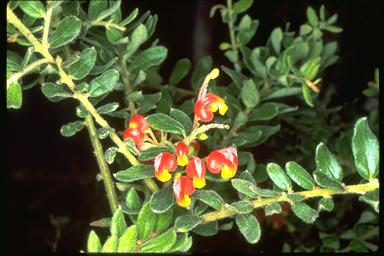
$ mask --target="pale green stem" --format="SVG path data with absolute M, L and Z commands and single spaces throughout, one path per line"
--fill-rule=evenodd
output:
M 121 26 L 117 24 L 111 22 L 99 21 L 93 21 L 95 22 L 91 22 L 91 26 L 102 26 L 107 28 L 110 27 L 117 29 L 123 32 L 127 29 L 123 26 Z
M 236 43 L 235 34 L 233 17 L 233 13 L 232 0 L 227 0 L 228 19 L 228 28 L 230 37 L 230 41 L 232 50 L 236 52 L 238 56 L 238 47 Z M 234 64 L 235 64 L 234 66 L 237 72 L 241 70 L 241 67 L 238 60 L 236 60 Z
M 373 191 L 379 188 L 379 183 L 377 179 L 373 179 L 373 180 L 369 182 L 364 184 L 354 185 L 345 186 L 343 190 L 329 189 L 321 189 L 317 188 L 309 191 L 305 191 L 293 193 L 290 195 L 297 195 L 304 196 L 306 199 L 316 197 L 324 197 L 329 198 L 333 195 L 344 194 L 364 194 L 370 191 Z M 205 214 L 201 216 L 203 222 L 210 222 L 237 215 L 238 213 L 232 210 L 223 207 L 222 209 Z M 262 208 L 273 203 L 277 203 L 288 202 L 290 201 L 286 194 L 277 197 L 269 198 L 262 198 L 251 201 L 254 209 L 258 208 Z
M 22 77 L 32 71 L 36 68 L 45 63 L 48 63 L 48 59 L 44 58 L 32 63 L 26 67 L 22 70 L 14 74 L 8 79 L 7 80 L 7 88 L 13 83 L 15 82 Z
M 43 47 L 48 49 L 48 38 L 50 25 L 51 21 L 52 13 L 52 8 L 48 8 L 46 13 L 44 17 L 45 23 L 44 22 L 44 27 L 42 41 L 42 45 Z
M 118 207 L 118 201 L 114 183 L 108 165 L 105 160 L 102 145 L 97 135 L 97 133 L 93 118 L 90 114 L 85 119 L 85 123 L 89 133 L 90 138 L 94 152 L 103 180 L 108 200 L 112 214 L 113 214 Z

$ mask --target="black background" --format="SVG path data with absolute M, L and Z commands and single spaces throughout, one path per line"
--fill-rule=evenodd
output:
M 75 101 L 69 100 L 55 104 L 47 100 L 41 93 L 39 88 L 35 87 L 24 94 L 22 109 L 7 111 L 7 165 L 8 175 L 7 212 L 8 216 L 6 220 L 9 251 L 51 251 L 49 240 L 54 239 L 54 229 L 49 220 L 49 214 L 70 217 L 71 221 L 59 242 L 58 251 L 78 251 L 85 248 L 87 235 L 90 229 L 87 223 L 110 214 L 102 183 L 96 182 L 95 175 L 98 171 L 86 130 L 71 138 L 65 138 L 60 135 L 59 130 L 61 125 L 75 119 Z M 248 13 L 261 21 L 256 37 L 250 44 L 254 46 L 264 44 L 273 28 L 277 26 L 283 26 L 286 21 L 291 22 L 291 28 L 296 30 L 306 21 L 305 10 L 309 4 L 317 10 L 323 2 L 328 13 L 339 13 L 338 24 L 345 30 L 336 36 L 339 46 L 340 59 L 337 64 L 327 69 L 324 75 L 324 85 L 334 84 L 337 90 L 332 102 L 336 105 L 341 104 L 351 104 L 355 98 L 362 98 L 361 91 L 373 77 L 374 67 L 382 67 L 380 52 L 383 45 L 379 37 L 382 32 L 384 10 L 379 1 L 358 0 L 352 1 L 294 1 L 283 0 L 279 1 L 257 1 Z M 123 16 L 128 14 L 135 7 L 139 7 L 140 13 L 149 10 L 160 18 L 153 38 L 159 38 L 161 44 L 168 48 L 168 57 L 161 69 L 161 74 L 167 79 L 174 65 L 179 58 L 188 57 L 196 64 L 196 58 L 209 53 L 213 58 L 215 67 L 224 64 L 229 65 L 218 48 L 219 42 L 228 41 L 227 27 L 222 22 L 218 12 L 214 18 L 209 18 L 209 9 L 216 1 L 201 0 L 191 1 L 137 1 L 129 0 L 122 3 Z M 265 233 L 261 243 L 254 246 L 248 245 L 238 231 L 223 231 L 216 236 L 209 238 L 195 236 L 193 251 L 252 251 L 280 251 L 285 238 L 283 234 L 271 240 Z

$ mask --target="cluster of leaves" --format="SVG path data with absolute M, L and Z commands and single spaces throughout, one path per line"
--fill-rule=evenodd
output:
M 134 9 L 124 20 L 121 14 L 121 1 L 90 1 L 86 10 L 80 1 L 50 1 L 45 5 L 39 1 L 10 1 L 9 7 L 22 16 L 21 21 L 37 39 L 43 37 L 47 12 L 52 11 L 50 30 L 47 47 L 52 56 L 60 56 L 62 68 L 76 84 L 74 88 L 66 88 L 59 65 L 52 62 L 42 62 L 39 54 L 29 40 L 12 25 L 7 23 L 7 40 L 28 47 L 23 57 L 16 52 L 7 50 L 7 93 L 7 108 L 20 108 L 22 104 L 22 91 L 41 83 L 41 91 L 50 101 L 54 102 L 84 94 L 102 118 L 113 117 L 122 119 L 125 125 L 131 114 L 137 113 L 144 114 L 153 110 L 157 112 L 148 116 L 147 121 L 152 128 L 169 133 L 178 138 L 185 138 L 192 130 L 192 122 L 189 117 L 193 110 L 193 100 L 204 78 L 212 68 L 214 62 L 210 56 L 204 56 L 199 60 L 191 74 L 191 91 L 178 86 L 192 69 L 191 61 L 185 58 L 178 60 L 166 83 L 158 72 L 167 55 L 167 48 L 158 44 L 159 40 L 148 41 L 155 31 L 157 17 L 149 12 L 139 15 L 139 9 Z M 257 164 L 252 153 L 239 150 L 239 173 L 230 183 L 207 174 L 207 188 L 193 193 L 190 209 L 176 208 L 170 183 L 165 183 L 159 192 L 153 194 L 137 182 L 154 177 L 153 166 L 143 163 L 151 160 L 161 152 L 175 150 L 165 145 L 138 151 L 131 140 L 126 140 L 126 147 L 142 163 L 133 166 L 120 156 L 121 148 L 114 146 L 108 148 L 103 156 L 108 164 L 117 163 L 119 171 L 114 174 L 118 188 L 125 193 L 125 200 L 112 217 L 96 221 L 90 224 L 97 227 L 110 227 L 111 234 L 103 244 L 93 230 L 88 237 L 88 252 L 185 252 L 192 246 L 191 232 L 204 236 L 211 236 L 233 227 L 233 221 L 221 222 L 215 213 L 224 212 L 235 221 L 237 226 L 248 242 L 255 243 L 260 239 L 261 229 L 258 220 L 252 213 L 255 208 L 262 207 L 267 215 L 281 213 L 281 203 L 288 201 L 292 206 L 293 213 L 307 223 L 313 223 L 322 210 L 332 211 L 333 203 L 331 196 L 321 198 L 316 208 L 302 201 L 320 187 L 338 193 L 347 192 L 342 180 L 345 174 L 336 158 L 322 142 L 316 149 L 316 170 L 312 175 L 298 163 L 300 158 L 287 162 L 285 170 L 276 163 Z M 221 66 L 231 81 L 227 86 L 210 86 L 214 93 L 223 96 L 229 107 L 227 118 L 216 118 L 218 122 L 230 125 L 231 129 L 228 134 L 218 130 L 211 133 L 205 144 L 212 149 L 231 144 L 242 150 L 253 148 L 263 143 L 280 130 L 279 118 L 291 112 L 298 113 L 291 116 L 293 124 L 314 116 L 312 109 L 302 106 L 302 112 L 296 112 L 299 108 L 279 101 L 289 96 L 297 96 L 303 99 L 309 107 L 320 104 L 315 99 L 313 91 L 317 92 L 318 78 L 323 70 L 337 61 L 337 42 L 323 42 L 323 31 L 338 33 L 342 30 L 335 26 L 337 15 L 326 18 L 324 7 L 320 8 L 319 15 L 309 6 L 307 13 L 308 22 L 302 25 L 299 32 L 290 31 L 289 24 L 283 29 L 279 27 L 273 30 L 265 46 L 250 46 L 260 22 L 246 15 L 240 16 L 253 5 L 253 0 L 239 0 L 232 6 L 217 5 L 212 8 L 211 16 L 219 9 L 223 20 L 229 26 L 231 42 L 222 42 L 219 47 L 234 67 Z M 356 125 L 351 144 L 356 168 L 362 178 L 371 181 L 378 175 L 378 142 L 363 118 Z M 84 128 L 84 120 L 89 114 L 85 106 L 80 103 L 75 112 L 78 119 L 62 126 L 60 131 L 63 136 L 72 136 Z M 378 189 L 361 196 L 361 200 L 370 204 L 378 211 Z M 100 127 L 96 132 L 100 141 L 117 132 L 111 127 Z M 107 97 L 115 91 L 120 93 L 124 105 Z M 324 129 L 314 140 L 318 141 L 328 134 L 329 130 Z M 306 191 L 293 192 L 294 183 Z M 259 205 L 264 199 L 276 202 Z M 125 217 L 129 217 L 132 225 L 128 226 Z M 235 197 L 233 190 L 238 192 L 239 201 Z M 145 93 L 156 89 L 157 93 Z M 329 110 L 324 103 L 324 112 Z M 24 74 L 33 74 L 32 78 Z
M 192 196 L 192 205 L 190 209 L 186 210 L 176 207 L 170 186 L 165 185 L 161 191 L 153 195 L 143 203 L 135 190 L 131 188 L 127 195 L 123 209 L 139 229 L 147 230 L 145 235 L 140 236 L 133 247 L 137 251 L 147 251 L 146 245 L 150 244 L 148 251 L 155 252 L 175 251 L 174 244 L 178 245 L 176 238 L 176 232 L 183 234 L 183 250 L 191 245 L 188 239 L 190 231 L 203 236 L 211 236 L 217 234 L 220 229 L 226 230 L 232 228 L 233 223 L 229 222 L 219 225 L 219 220 L 223 217 L 209 218 L 214 210 L 224 213 L 226 217 L 234 218 L 236 225 L 249 243 L 255 243 L 259 241 L 261 234 L 261 228 L 259 222 L 252 212 L 254 208 L 263 207 L 266 216 L 282 212 L 281 202 L 289 202 L 295 215 L 304 222 L 310 224 L 314 222 L 322 211 L 332 211 L 334 207 L 332 194 L 353 193 L 353 188 L 346 186 L 343 182 L 343 170 L 333 154 L 328 149 L 325 144 L 321 143 L 317 146 L 315 155 L 316 165 L 316 170 L 311 174 L 300 165 L 293 161 L 287 162 L 284 169 L 275 163 L 268 163 L 267 168 L 267 175 L 274 184 L 272 189 L 262 188 L 256 183 L 255 174 L 245 170 L 236 178 L 231 180 L 232 187 L 237 190 L 240 200 L 230 203 L 214 190 L 202 190 L 195 192 Z M 363 179 L 373 182 L 377 182 L 376 178 L 379 171 L 379 143 L 376 137 L 368 127 L 366 118 L 361 118 L 356 123 L 352 140 L 352 149 L 357 171 Z M 151 176 L 141 176 L 144 171 L 144 165 L 131 167 L 131 171 L 123 171 L 116 173 L 116 178 L 123 182 L 130 182 Z M 375 211 L 378 212 L 379 203 L 378 188 L 361 196 L 363 200 L 372 205 Z M 303 201 L 312 197 L 321 197 L 315 208 Z M 89 245 L 97 244 L 97 248 L 101 248 L 99 240 L 93 232 L 89 239 Z M 166 219 L 166 224 L 163 230 L 156 229 L 158 219 Z M 320 239 L 331 239 L 325 235 L 321 235 Z M 116 248 L 118 237 L 115 237 L 114 248 Z M 297 188 L 305 189 L 299 192 L 294 192 Z M 153 170 L 145 172 L 153 176 Z M 141 222 L 143 215 L 147 216 L 145 221 Z M 170 229 L 166 230 L 174 221 L 174 226 Z M 151 166 L 147 166 L 148 171 L 153 168 Z M 108 243 L 110 237 L 104 245 L 103 249 Z M 332 248 L 324 247 L 325 251 Z M 110 223 L 114 223 L 114 217 Z

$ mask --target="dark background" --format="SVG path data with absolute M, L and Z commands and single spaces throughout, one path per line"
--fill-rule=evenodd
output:
M 42 95 L 39 88 L 35 87 L 24 94 L 23 105 L 20 110 L 7 110 L 8 135 L 7 140 L 7 168 L 8 172 L 7 215 L 6 221 L 9 251 L 51 251 L 49 240 L 54 240 L 55 230 L 50 223 L 49 215 L 70 217 L 70 223 L 64 230 L 58 245 L 58 251 L 78 251 L 85 248 L 87 235 L 90 229 L 88 223 L 102 217 L 108 217 L 109 210 L 102 183 L 96 181 L 95 176 L 98 171 L 86 130 L 71 138 L 65 138 L 60 135 L 59 130 L 61 125 L 75 119 L 75 101 L 68 100 L 56 104 L 49 101 Z M 328 14 L 339 13 L 338 24 L 345 30 L 336 36 L 339 46 L 340 59 L 337 64 L 327 69 L 324 75 L 323 85 L 334 84 L 338 88 L 331 104 L 350 104 L 359 108 L 358 102 L 353 104 L 355 98 L 362 98 L 361 92 L 366 86 L 367 82 L 373 80 L 374 67 L 382 67 L 379 51 L 383 45 L 379 37 L 382 32 L 384 10 L 379 1 L 358 0 L 352 1 L 323 1 L 283 0 L 281 1 L 257 1 L 248 13 L 261 22 L 256 36 L 251 45 L 263 45 L 273 28 L 291 21 L 291 28 L 297 30 L 306 20 L 305 11 L 309 4 L 317 10 L 323 2 Z M 174 65 L 179 58 L 188 57 L 195 63 L 197 58 L 209 53 L 213 58 L 215 67 L 228 62 L 217 47 L 221 41 L 229 41 L 226 25 L 222 24 L 219 13 L 213 18 L 209 18 L 209 9 L 216 1 L 201 0 L 165 1 L 123 1 L 123 16 L 128 14 L 135 7 L 139 7 L 140 13 L 150 10 L 154 14 L 158 14 L 159 20 L 153 39 L 159 37 L 160 43 L 168 48 L 168 57 L 161 69 L 162 76 L 167 79 Z M 267 234 L 263 234 L 261 242 L 254 246 L 249 245 L 237 231 L 221 231 L 218 235 L 208 238 L 195 236 L 192 251 L 218 251 L 281 251 L 281 245 L 286 239 L 283 231 L 280 236 L 269 238 Z

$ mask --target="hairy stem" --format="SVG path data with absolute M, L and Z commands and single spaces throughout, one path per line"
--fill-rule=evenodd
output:
M 110 27 L 117 29 L 123 32 L 127 29 L 123 26 L 121 26 L 117 24 L 111 22 L 99 21 L 95 21 L 91 23 L 91 26 L 102 26 L 107 28 Z
M 290 193 L 293 194 L 300 195 L 305 197 L 305 199 L 316 197 L 331 197 L 332 195 L 345 194 L 365 194 L 366 192 L 373 191 L 379 188 L 379 183 L 377 179 L 373 179 L 373 180 L 369 182 L 364 184 L 354 185 L 345 186 L 343 190 L 329 189 L 319 189 L 319 188 L 307 191 L 303 191 L 294 193 Z M 238 213 L 223 207 L 222 209 L 205 214 L 201 216 L 202 219 L 205 223 L 237 215 Z M 290 201 L 286 194 L 277 197 L 269 198 L 262 198 L 251 201 L 254 209 L 258 208 L 262 208 L 273 203 L 277 203 L 288 202 Z
M 45 22 L 44 23 L 44 27 L 42 41 L 42 45 L 44 48 L 48 48 L 48 38 L 50 25 L 51 21 L 52 13 L 52 8 L 48 8 L 46 13 L 44 17 Z
M 36 68 L 43 64 L 48 62 L 48 59 L 44 58 L 32 63 L 26 67 L 22 70 L 14 74 L 8 79 L 7 80 L 7 88 L 13 83 L 15 82 L 22 77 L 32 71 Z
M 87 115 L 85 119 L 85 123 L 88 130 L 91 142 L 102 177 L 106 192 L 108 200 L 112 214 L 113 214 L 118 207 L 118 201 L 116 192 L 111 173 L 109 169 L 108 165 L 105 160 L 102 145 L 98 137 L 95 125 L 92 116 Z
M 236 52 L 237 56 L 238 54 L 238 47 L 236 43 L 235 37 L 234 22 L 233 17 L 232 0 L 227 0 L 228 19 L 228 28 L 230 39 L 231 46 L 232 50 Z M 236 71 L 240 71 L 241 69 L 240 63 L 237 59 L 234 64 Z

